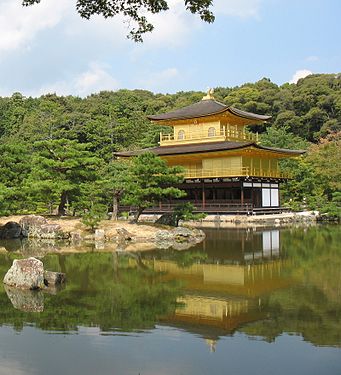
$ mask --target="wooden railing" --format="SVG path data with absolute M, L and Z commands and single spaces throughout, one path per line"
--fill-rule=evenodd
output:
M 217 202 L 209 201 L 204 204 L 201 202 L 191 202 L 194 207 L 193 211 L 198 213 L 203 212 L 210 214 L 228 213 L 231 214 L 251 214 L 255 215 L 260 214 L 271 214 L 276 213 L 285 212 L 289 210 L 288 208 L 280 207 L 265 207 L 267 208 L 257 207 L 259 208 L 254 207 L 252 203 L 230 202 Z M 144 214 L 160 214 L 168 212 L 173 212 L 174 208 L 184 201 L 179 200 L 171 203 L 167 202 L 162 202 L 157 206 L 148 208 L 144 210 Z M 127 212 L 131 214 L 137 211 L 136 207 L 119 205 L 119 212 Z
M 224 130 L 217 132 L 213 135 L 209 136 L 207 132 L 188 132 L 184 134 L 184 138 L 179 139 L 177 135 L 171 134 L 166 134 L 160 133 L 160 146 L 172 145 L 177 144 L 193 143 L 201 140 L 206 142 L 209 141 L 222 141 L 226 140 L 243 141 L 249 141 L 258 142 L 258 133 L 249 133 L 241 131 L 231 130 Z
M 290 174 L 275 170 L 248 168 L 250 167 L 238 167 L 236 168 L 223 168 L 201 169 L 186 169 L 184 175 L 186 179 L 209 178 L 239 177 L 243 176 L 247 177 L 261 177 L 284 178 L 290 178 Z
M 203 207 L 207 211 L 211 211 L 215 212 L 222 211 L 250 211 L 253 207 L 252 203 L 243 203 L 242 205 L 240 201 L 236 202 L 213 202 L 211 201 L 204 204 L 202 202 L 198 203 L 191 202 L 194 207 L 194 211 L 202 211 Z M 156 208 L 145 209 L 147 213 L 149 209 L 150 210 L 163 210 L 167 212 L 172 210 L 180 204 L 189 201 L 176 201 L 176 203 L 163 202 Z

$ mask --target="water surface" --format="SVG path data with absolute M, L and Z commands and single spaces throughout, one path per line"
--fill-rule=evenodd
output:
M 321 226 L 305 228 L 227 229 L 207 230 L 207 240 L 187 251 L 166 250 L 136 253 L 105 253 L 94 250 L 76 254 L 60 254 L 56 251 L 43 259 L 47 269 L 66 272 L 68 280 L 64 289 L 47 293 L 29 293 L 23 295 L 0 285 L 0 374 L 139 374 L 143 375 L 198 374 L 310 374 L 339 375 L 341 370 L 341 232 L 338 226 Z M 0 277 L 4 275 L 14 259 L 19 257 L 18 246 L 5 245 L 8 250 L 0 253 Z

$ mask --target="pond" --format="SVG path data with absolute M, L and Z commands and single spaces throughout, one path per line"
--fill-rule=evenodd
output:
M 339 375 L 341 371 L 341 233 L 339 225 L 303 227 L 248 229 L 208 229 L 206 241 L 186 251 L 162 250 L 130 254 L 101 252 L 91 248 L 86 252 L 61 254 L 55 251 L 42 259 L 47 269 L 66 273 L 68 278 L 64 289 L 40 293 L 21 294 L 0 286 L 0 374 L 28 374 L 137 375 L 262 374 Z M 14 259 L 20 256 L 19 252 L 3 250 L 0 254 L 0 277 L 2 278 Z

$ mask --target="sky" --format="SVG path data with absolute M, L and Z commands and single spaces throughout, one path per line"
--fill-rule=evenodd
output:
M 171 93 L 194 90 L 206 91 L 208 87 L 232 87 L 248 82 L 255 82 L 264 77 L 280 85 L 286 82 L 295 82 L 300 78 L 313 73 L 341 73 L 341 21 L 341 0 L 214 0 L 212 9 L 216 17 L 214 24 L 207 24 L 185 10 L 184 0 L 169 0 L 170 10 L 161 14 L 148 16 L 155 28 L 152 33 L 144 37 L 144 43 L 136 43 L 125 38 L 129 31 L 127 21 L 120 17 L 106 20 L 98 16 L 84 21 L 75 10 L 76 0 L 41 0 L 40 4 L 31 7 L 23 8 L 20 0 L 0 0 L 0 96 L 10 96 L 14 92 L 20 92 L 26 96 L 38 96 L 48 93 L 56 93 L 60 95 L 77 95 L 83 97 L 102 90 L 145 89 L 158 93 Z

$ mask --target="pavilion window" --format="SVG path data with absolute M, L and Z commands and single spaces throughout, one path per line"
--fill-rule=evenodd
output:
M 214 137 L 216 134 L 216 129 L 214 127 L 210 127 L 208 130 L 208 137 Z
M 178 140 L 184 140 L 185 138 L 185 131 L 183 130 L 179 130 L 178 135 Z

